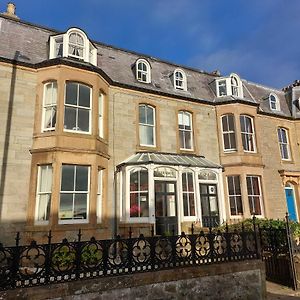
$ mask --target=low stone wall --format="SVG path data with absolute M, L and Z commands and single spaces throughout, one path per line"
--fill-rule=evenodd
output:
M 10 300 L 21 299 L 35 300 L 46 299 L 88 300 L 103 299 L 117 300 L 126 299 L 152 299 L 210 299 L 224 300 L 231 299 L 241 299 L 256 300 L 265 299 L 266 295 L 264 262 L 258 260 L 245 261 L 215 264 L 211 265 L 204 265 L 196 267 L 185 267 L 161 271 L 135 274 L 120 276 L 77 281 L 30 288 L 18 289 L 0 293 L 0 299 L 6 299 Z

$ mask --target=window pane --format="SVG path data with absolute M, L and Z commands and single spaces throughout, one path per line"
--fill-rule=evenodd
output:
M 74 191 L 74 175 L 75 167 L 70 165 L 63 165 L 62 168 L 62 172 L 61 187 L 61 191 Z
M 191 193 L 189 195 L 189 200 L 190 212 L 190 216 L 195 216 L 195 206 L 194 195 L 195 194 Z
M 130 196 L 130 217 L 139 217 L 140 211 L 140 209 L 138 203 L 138 193 L 131 193 Z
M 139 108 L 139 122 L 145 124 L 146 122 L 146 116 L 145 109 L 145 105 L 140 105 Z
M 183 173 L 182 176 L 182 190 L 184 191 L 188 191 L 187 182 L 187 173 Z
M 185 148 L 184 139 L 184 132 L 183 131 L 179 131 L 179 138 L 180 148 Z
M 201 196 L 202 213 L 203 216 L 207 216 L 211 215 L 209 213 L 208 198 L 207 196 Z
M 225 151 L 227 149 L 231 149 L 230 141 L 229 138 L 229 134 L 224 134 L 223 137 L 224 143 L 224 147 Z
M 140 217 L 149 217 L 149 209 L 148 194 L 144 193 L 142 194 L 140 194 Z
M 74 219 L 87 219 L 87 194 L 85 193 L 81 194 L 75 194 L 74 207 Z
M 188 199 L 188 194 L 184 193 L 183 196 L 183 200 L 184 212 L 184 216 L 189 216 L 189 208 L 188 210 L 189 206 Z
M 138 171 L 136 172 L 131 173 L 130 178 L 130 191 L 138 191 L 138 183 L 139 185 L 138 179 L 138 175 L 139 175 Z
M 147 191 L 148 189 L 148 170 L 141 170 L 140 173 L 140 191 Z
M 76 166 L 76 185 L 75 190 L 78 191 L 88 191 L 88 169 L 90 169 L 86 166 Z
M 74 130 L 78 130 L 77 126 L 76 125 L 76 119 L 77 109 L 72 107 L 65 107 L 64 125 L 64 128 L 67 129 Z
M 156 217 L 161 217 L 165 216 L 164 213 L 163 206 L 164 200 L 163 202 L 164 196 L 165 195 L 161 195 L 157 194 L 155 197 L 155 213 Z
M 85 109 L 80 109 L 79 107 L 78 112 L 78 126 L 77 130 L 84 131 L 84 132 L 88 132 L 89 130 L 89 117 L 90 111 Z
M 67 83 L 66 86 L 66 96 L 65 103 L 68 104 L 77 105 L 77 94 L 78 84 L 76 83 Z
M 222 118 L 222 126 L 223 132 L 226 131 L 230 130 L 229 129 L 228 122 L 228 115 L 224 116 Z
M 189 131 L 185 131 L 185 149 L 190 149 L 192 148 L 191 139 L 191 132 Z
M 40 166 L 40 181 L 39 192 L 51 192 L 52 186 L 52 167 L 47 165 L 48 166 Z
M 39 196 L 39 201 L 38 205 L 39 205 L 38 209 L 38 213 L 37 220 L 40 221 L 45 221 L 49 220 L 50 213 L 51 195 L 52 194 L 43 194 Z
M 64 193 L 60 195 L 60 203 L 59 218 L 62 219 L 73 219 L 73 194 L 64 194 Z
M 90 88 L 84 85 L 79 84 L 79 106 L 88 107 L 89 109 L 90 105 Z
M 154 125 L 154 109 L 148 106 L 147 107 L 147 112 L 146 110 L 147 116 L 147 124 Z

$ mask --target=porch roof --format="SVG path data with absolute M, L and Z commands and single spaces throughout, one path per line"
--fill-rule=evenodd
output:
M 211 161 L 207 159 L 203 156 L 199 156 L 190 154 L 174 154 L 170 153 L 152 152 L 138 152 L 117 166 L 117 168 L 128 165 L 132 165 L 151 164 L 151 163 L 156 164 L 162 165 L 185 166 L 192 167 L 211 168 L 222 168 L 222 166 Z

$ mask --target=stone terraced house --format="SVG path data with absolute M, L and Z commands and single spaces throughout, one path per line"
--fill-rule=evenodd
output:
M 299 203 L 300 152 L 300 80 L 281 90 L 246 81 L 234 73 L 222 77 L 218 72 L 210 73 L 178 65 L 145 55 L 121 49 L 90 40 L 87 33 L 77 27 L 61 32 L 22 21 L 15 14 L 13 4 L 9 4 L 7 12 L 0 15 L 0 119 L 2 123 L 0 130 L 0 240 L 8 243 L 14 239 L 14 235 L 18 230 L 28 239 L 34 238 L 45 243 L 49 229 L 57 241 L 65 237 L 75 239 L 78 230 L 82 229 L 83 237 L 109 238 L 118 234 L 126 236 L 131 227 L 132 235 L 142 234 L 189 231 L 192 223 L 204 227 L 216 226 L 224 222 L 234 222 L 248 218 L 254 213 L 258 217 L 283 218 L 288 210 L 292 220 L 298 220 Z

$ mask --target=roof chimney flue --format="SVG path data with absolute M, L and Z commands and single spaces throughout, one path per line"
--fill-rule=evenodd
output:
M 7 8 L 6 12 L 3 12 L 2 15 L 4 15 L 8 17 L 14 18 L 15 19 L 19 19 L 19 17 L 15 14 L 16 10 L 16 7 L 14 3 L 10 2 L 7 4 Z

